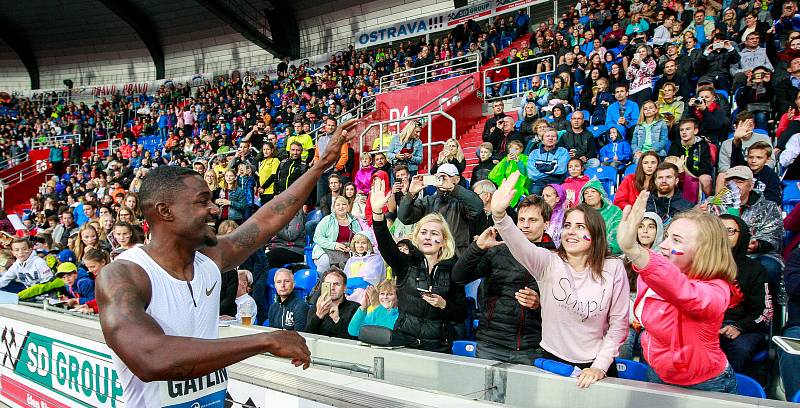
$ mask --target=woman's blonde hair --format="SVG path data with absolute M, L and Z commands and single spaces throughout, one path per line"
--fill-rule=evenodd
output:
M 86 223 L 78 230 L 77 237 L 72 248 L 72 249 L 76 256 L 76 259 L 82 259 L 85 253 L 86 247 L 82 240 L 82 234 L 84 231 L 91 230 L 95 233 L 97 239 L 96 246 L 98 249 L 100 246 L 100 235 L 96 228 L 90 223 Z
M 351 250 L 354 250 L 354 244 L 356 239 L 362 239 L 366 241 L 368 243 L 369 247 L 369 252 L 373 252 L 374 250 L 372 242 L 367 236 L 362 233 L 358 233 L 354 234 L 350 241 L 350 244 Z
M 419 232 L 424 224 L 431 222 L 439 224 L 442 232 L 442 247 L 439 254 L 439 261 L 451 258 L 455 255 L 455 244 L 453 236 L 446 221 L 440 213 L 432 213 L 423 217 L 415 226 L 411 236 L 411 240 L 414 246 L 418 248 L 420 247 L 420 243 L 418 239 Z
M 217 230 L 217 235 L 226 235 L 231 233 L 239 226 L 238 223 L 232 220 L 225 220 L 220 223 L 220 224 Z
M 448 139 L 445 143 L 447 143 L 454 142 L 456 146 L 456 151 L 454 157 L 460 162 L 461 162 L 465 161 L 465 157 L 463 151 L 463 149 L 460 143 L 457 139 L 453 138 L 452 139 Z
M 671 223 L 682 218 L 694 222 L 696 226 L 696 251 L 692 260 L 691 269 L 686 275 L 690 278 L 702 280 L 722 279 L 732 284 L 736 277 L 737 269 L 727 237 L 727 231 L 719 218 L 713 215 L 696 210 L 690 210 L 676 216 Z
M 405 143 L 410 140 L 416 138 L 415 131 L 416 129 L 421 127 L 419 123 L 415 119 L 406 125 L 400 133 L 398 138 L 400 143 Z
M 645 120 L 644 107 L 649 104 L 653 104 L 655 108 L 655 115 L 653 121 L 654 122 L 659 121 L 657 120 L 662 120 L 663 118 L 657 104 L 653 101 L 652 100 L 648 100 L 642 104 L 638 121 L 638 123 L 645 123 Z
M 213 183 L 209 185 L 207 181 L 206 183 L 211 191 L 213 191 L 219 188 L 219 179 L 217 173 L 212 169 L 210 169 L 205 172 L 204 177 L 204 182 L 205 180 L 205 176 L 209 176 L 210 175 L 213 179 Z

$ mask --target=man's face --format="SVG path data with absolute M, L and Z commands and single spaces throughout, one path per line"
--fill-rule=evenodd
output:
M 381 153 L 375 155 L 374 160 L 374 167 L 379 168 L 383 168 L 386 164 L 386 156 Z
M 70 227 L 74 224 L 74 219 L 72 214 L 70 213 L 66 213 L 66 212 L 60 215 L 62 224 L 65 226 Z
M 337 192 L 339 191 L 341 187 L 341 183 L 340 179 L 331 177 L 328 181 L 329 190 L 333 192 Z
M 685 123 L 681 124 L 679 129 L 681 141 L 685 144 L 693 140 L 697 134 L 698 130 L 693 123 Z
M 749 198 L 749 195 L 752 190 L 753 184 L 752 180 L 746 180 L 738 178 L 730 178 L 725 181 L 732 181 L 736 184 L 740 191 L 740 198 L 742 203 L 746 203 Z
M 286 297 L 290 295 L 294 290 L 295 284 L 292 273 L 287 270 L 282 270 L 275 273 L 274 283 L 278 296 L 282 297 Z
M 547 131 L 543 137 L 542 139 L 542 143 L 547 149 L 551 148 L 555 146 L 557 141 L 557 132 L 553 131 Z
M 326 276 L 323 282 L 330 283 L 331 288 L 330 289 L 331 301 L 335 302 L 341 300 L 344 292 L 344 285 L 341 278 L 338 274 L 333 273 Z
M 705 16 L 704 12 L 696 12 L 694 15 L 694 23 L 698 25 L 703 24 L 705 17 Z
M 409 173 L 408 171 L 403 169 L 404 170 L 398 170 L 395 174 L 395 180 L 396 182 L 400 182 L 402 187 L 403 191 L 407 191 L 409 184 Z
M 299 159 L 301 156 L 302 150 L 300 146 L 296 145 L 291 145 L 290 150 L 290 157 L 292 160 Z
M 575 111 L 572 115 L 570 121 L 573 129 L 581 129 L 583 126 L 584 121 L 583 114 L 581 111 Z
M 752 148 L 748 150 L 747 158 L 748 166 L 754 172 L 752 173 L 757 173 L 762 170 L 765 166 L 769 158 L 765 149 L 754 149 Z
M 615 99 L 620 102 L 625 101 L 628 95 L 628 91 L 623 87 L 619 87 L 615 89 L 614 94 Z
M 333 120 L 327 120 L 326 123 L 326 132 L 329 134 L 333 134 L 336 128 L 336 122 Z
M 676 184 L 677 179 L 675 174 L 672 169 L 668 169 L 664 170 L 656 171 L 656 187 L 659 194 L 666 195 L 671 195 L 674 191 Z
M 85 205 L 83 207 L 83 212 L 86 217 L 90 218 L 94 218 L 96 214 L 96 210 L 93 206 Z
M 549 223 L 544 220 L 541 214 L 541 210 L 539 207 L 531 206 L 520 208 L 518 215 L 517 226 L 523 233 L 530 242 L 537 242 L 541 241 L 543 234 Z
M 503 106 L 504 106 L 502 102 L 495 102 L 493 105 L 493 110 L 494 114 L 499 114 L 503 112 Z
M 674 75 L 677 69 L 677 65 L 674 61 L 670 60 L 671 61 L 666 62 L 664 67 L 664 71 L 666 74 L 671 76 Z
M 29 244 L 25 242 L 19 243 L 13 243 L 11 246 L 12 253 L 15 258 L 20 261 L 24 261 L 28 259 L 32 253 L 33 249 Z
M 184 190 L 180 193 L 181 197 L 186 197 L 186 199 L 175 199 L 173 203 L 167 204 L 173 207 L 174 214 L 178 214 L 174 221 L 173 232 L 180 238 L 190 242 L 195 241 L 198 248 L 204 246 L 215 246 L 217 242 L 217 237 L 214 230 L 210 227 L 216 220 L 220 210 L 212 201 L 212 195 L 206 182 L 201 176 L 183 178 Z M 113 232 L 116 238 L 118 228 L 127 233 L 129 233 L 126 229 L 116 227 Z
M 758 47 L 759 43 L 759 36 L 756 34 L 752 34 L 752 33 L 747 36 L 746 40 L 746 44 L 745 44 L 747 48 L 754 49 Z

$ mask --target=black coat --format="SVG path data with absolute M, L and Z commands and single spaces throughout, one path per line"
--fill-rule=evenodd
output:
M 537 348 L 541 340 L 541 308 L 534 310 L 522 307 L 514 296 L 517 291 L 527 287 L 539 293 L 538 284 L 529 272 L 514 258 L 506 245 L 500 245 L 483 251 L 474 242 L 454 266 L 453 278 L 456 283 L 464 285 L 483 277 L 479 294 L 480 320 L 476 335 L 479 344 L 487 343 L 494 347 L 500 347 L 512 350 L 529 350 Z
M 422 253 L 412 245 L 409 256 L 399 250 L 389 231 L 385 220 L 372 222 L 380 253 L 392 270 L 397 282 L 397 291 L 399 314 L 394 330 L 402 334 L 419 340 L 419 349 L 449 353 L 455 333 L 454 325 L 463 325 L 467 316 L 467 308 L 465 290 L 463 286 L 453 282 L 451 276 L 455 262 L 454 258 L 441 260 L 429 274 L 426 259 Z M 446 305 L 443 310 L 430 305 L 422 297 L 418 288 L 432 291 L 445 299 Z
M 471 190 L 477 182 L 483 180 L 488 180 L 488 175 L 495 166 L 491 158 L 487 161 L 480 162 L 472 169 L 472 173 L 469 186 L 470 186 Z
M 513 130 L 506 135 L 500 129 L 496 128 L 488 135 L 483 137 L 483 141 L 491 143 L 493 146 L 493 159 L 500 160 L 506 156 L 508 143 L 514 140 L 516 140 L 523 144 L 524 149 L 524 138 L 520 133 L 515 130 Z
M 726 215 L 722 216 L 736 221 L 740 230 L 738 243 L 732 250 L 737 267 L 737 274 L 735 285 L 744 297 L 740 302 L 727 310 L 724 316 L 725 324 L 730 324 L 735 326 L 744 333 L 753 332 L 766 332 L 772 313 L 772 305 L 766 302 L 768 291 L 768 275 L 765 268 L 757 261 L 750 258 L 747 253 L 747 249 L 751 236 L 747 224 L 738 217 Z
M 502 113 L 498 115 L 493 115 L 486 121 L 484 125 L 484 129 L 481 136 L 485 139 L 493 130 L 497 128 L 497 121 L 507 116 L 505 113 Z
M 327 336 L 348 339 L 356 339 L 348 333 L 348 327 L 353 316 L 360 306 L 358 303 L 345 299 L 338 306 L 340 320 L 336 323 L 327 315 L 321 320 L 316 314 L 316 301 L 320 296 L 318 291 L 310 306 L 308 312 L 306 324 L 304 332 L 323 335 Z

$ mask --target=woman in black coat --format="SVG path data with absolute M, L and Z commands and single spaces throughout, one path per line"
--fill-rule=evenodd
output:
M 466 297 L 464 287 L 453 282 L 451 275 L 455 260 L 455 242 L 444 218 L 436 213 L 426 215 L 417 223 L 411 238 L 413 245 L 409 247 L 409 253 L 400 252 L 391 234 L 385 220 L 383 211 L 389 196 L 384 193 L 383 181 L 377 180 L 373 184 L 370 196 L 372 208 L 373 226 L 379 250 L 384 259 L 392 269 L 393 275 L 397 282 L 397 290 L 399 314 L 393 331 L 416 340 L 411 346 L 430 351 L 449 353 L 455 334 L 455 326 L 464 324 L 467 314 Z

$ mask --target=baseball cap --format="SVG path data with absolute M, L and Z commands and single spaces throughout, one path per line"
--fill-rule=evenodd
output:
M 58 258 L 59 262 L 65 263 L 65 262 L 69 263 L 73 263 L 76 262 L 76 256 L 72 250 L 68 249 L 64 249 L 58 254 Z
M 57 269 L 56 276 L 59 276 L 75 272 L 77 272 L 77 267 L 74 263 L 70 262 L 64 262 L 59 265 Z
M 741 166 L 736 166 L 729 169 L 726 173 L 726 179 L 737 178 L 745 180 L 753 180 L 753 174 L 750 168 L 746 166 L 740 165 Z
M 443 174 L 453 177 L 451 176 L 456 176 L 460 175 L 455 165 L 451 163 L 445 163 L 439 167 L 437 173 L 435 174 Z

